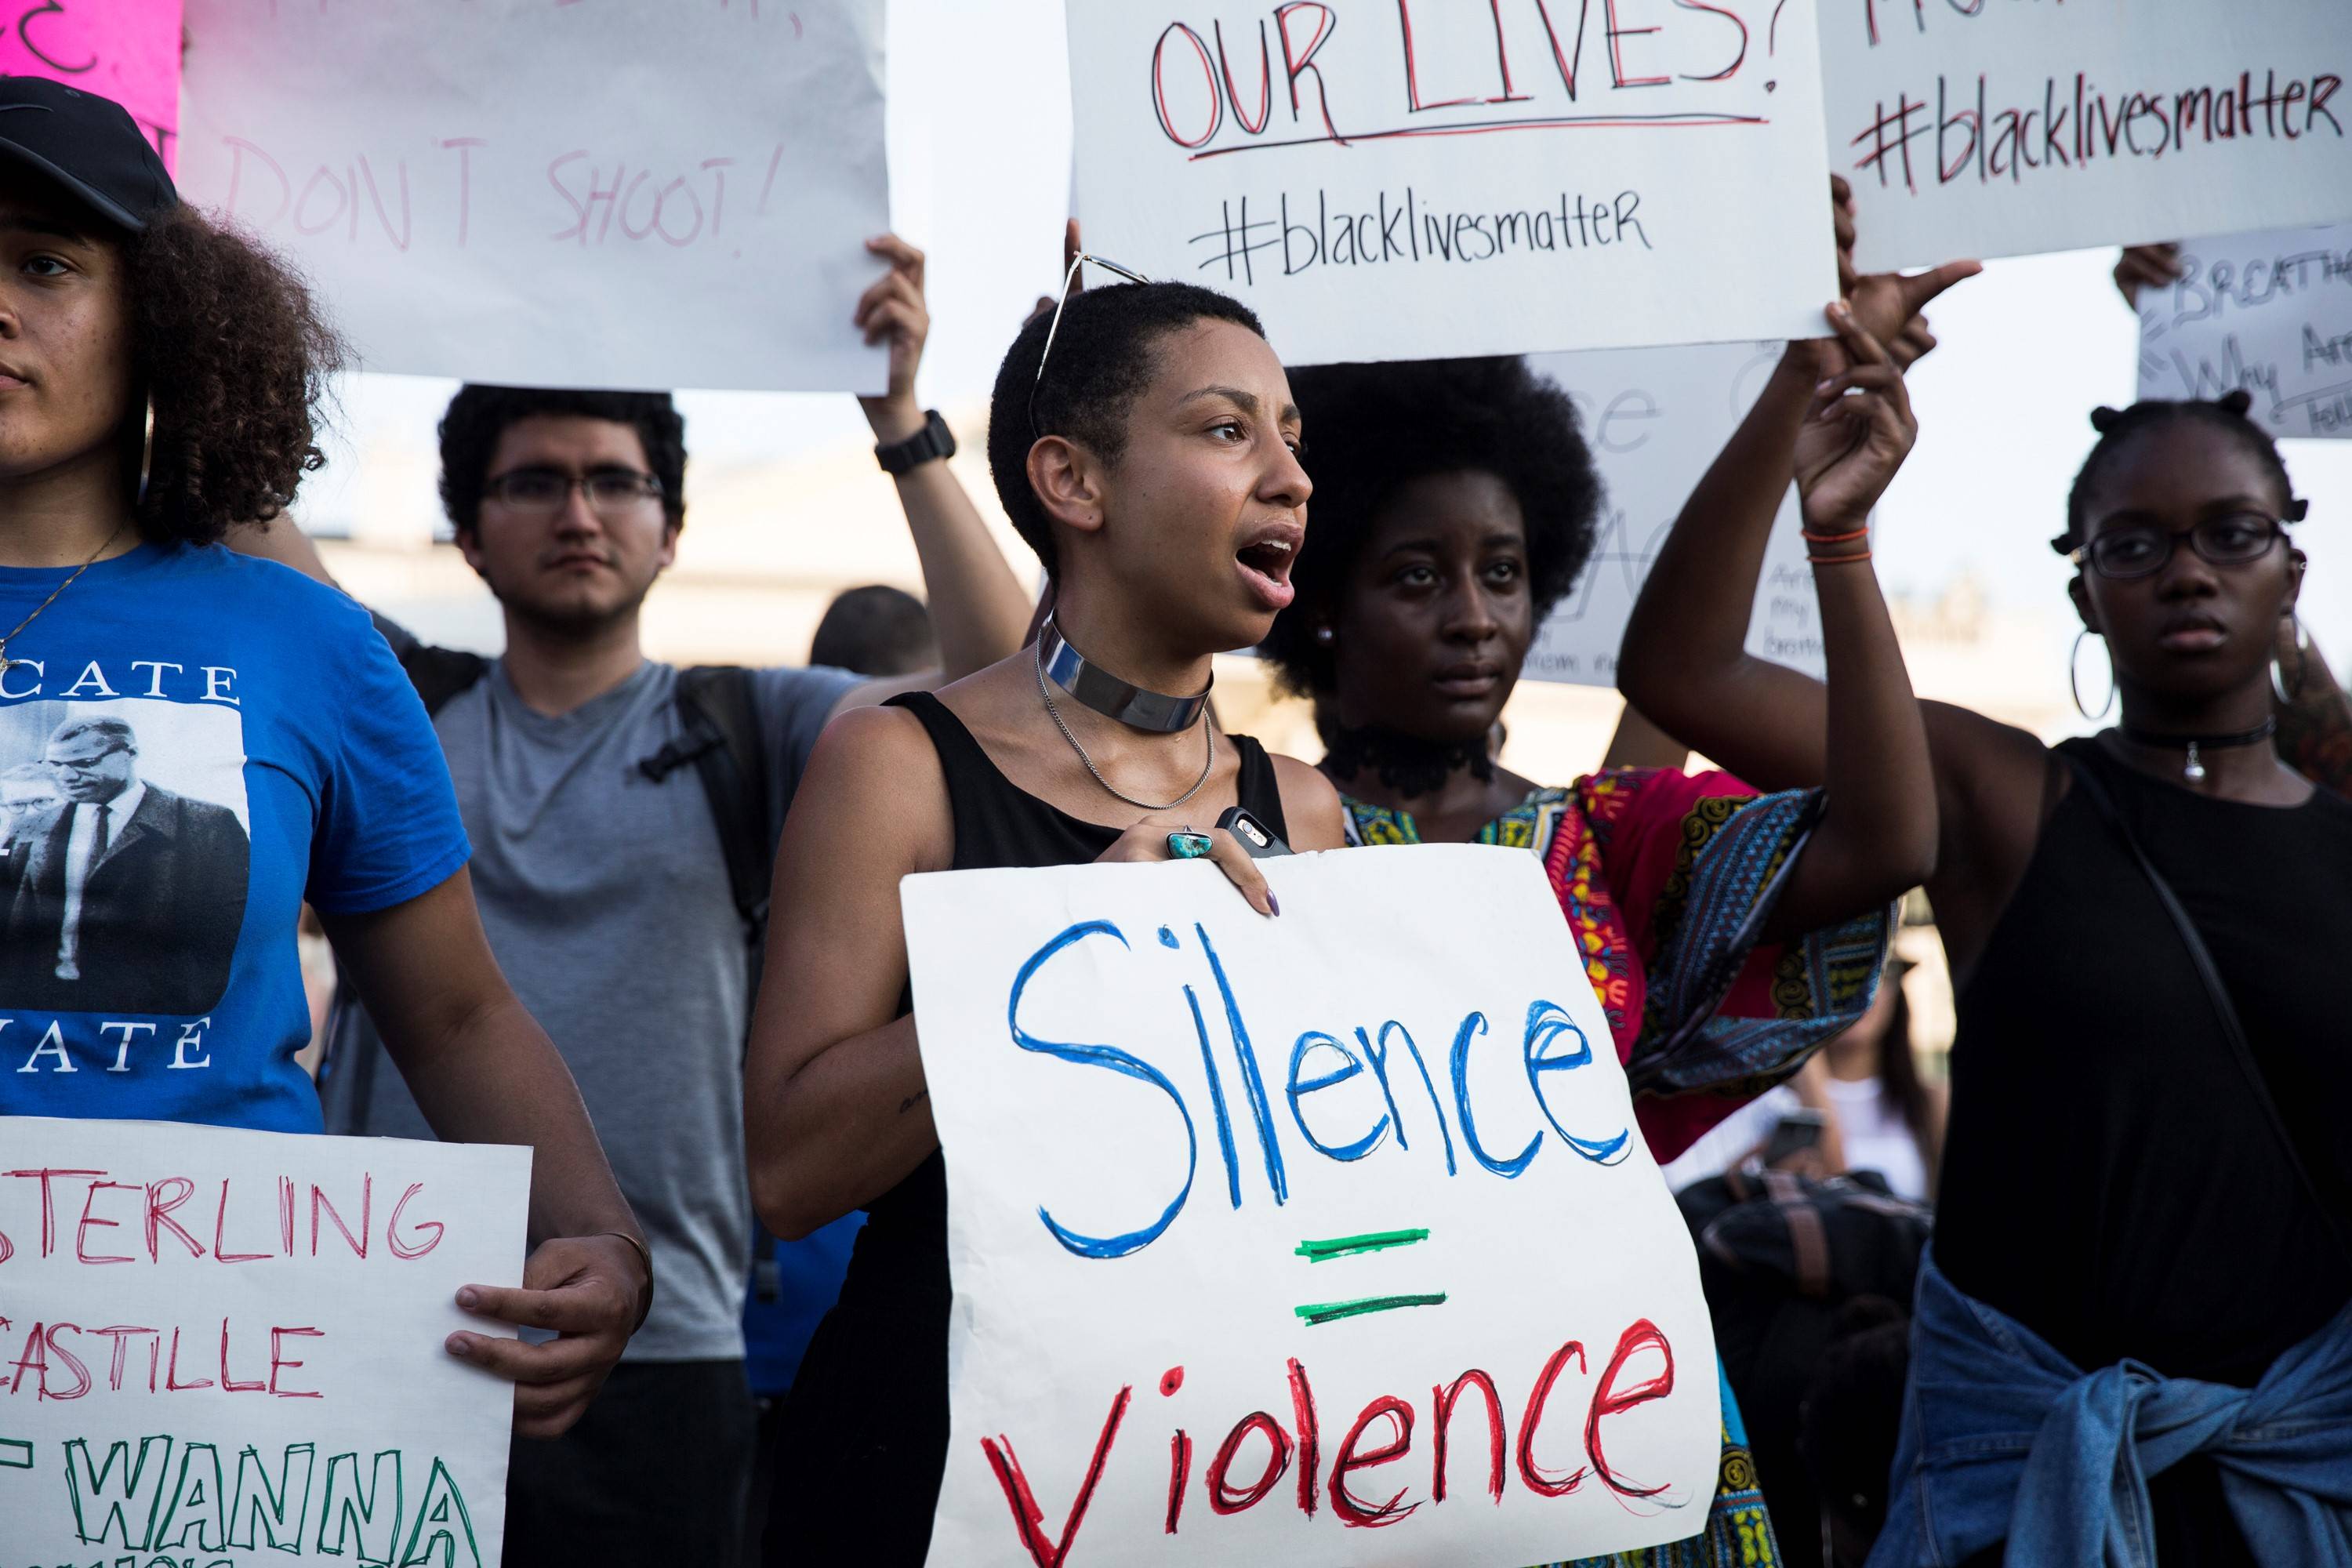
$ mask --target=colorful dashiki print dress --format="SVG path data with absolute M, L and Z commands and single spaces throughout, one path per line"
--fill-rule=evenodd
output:
M 1580 947 L 1633 1090 L 1637 1118 L 1654 1156 L 1664 1164 L 1746 1100 L 1794 1073 L 1811 1053 L 1867 1009 L 1893 932 L 1891 910 L 1773 946 L 1757 940 L 1821 811 L 1817 791 L 1759 795 L 1726 774 L 1613 769 L 1562 788 L 1539 789 L 1480 829 L 1474 841 L 1537 852 Z M 1704 1533 L 1667 1545 L 1581 1561 L 1563 1568 L 1746 1568 L 1781 1562 L 1731 1389 L 1722 1384 L 1725 1434 L 1717 1492 Z M 1349 842 L 1372 847 L 1422 842 L 1411 815 L 1346 797 Z

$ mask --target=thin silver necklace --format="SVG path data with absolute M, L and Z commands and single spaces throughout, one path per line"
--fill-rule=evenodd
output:
M 1192 786 L 1173 800 L 1160 805 L 1141 800 L 1118 789 L 1108 781 L 1060 714 L 1047 687 L 1042 639 L 1035 647 L 1033 666 L 1041 700 L 1057 729 L 1097 784 L 1121 801 L 1149 812 L 1171 811 L 1191 800 L 1206 784 L 1215 761 L 1214 725 L 1202 709 L 1202 722 L 1206 742 L 1206 753 L 1202 773 Z
M 29 666 L 31 661 L 8 658 L 6 650 L 9 644 L 37 620 L 68 588 L 95 563 L 98 559 L 120 536 L 121 530 L 119 524 L 83 563 L 62 581 L 36 608 L 4 637 L 0 637 L 0 675 L 20 665 Z

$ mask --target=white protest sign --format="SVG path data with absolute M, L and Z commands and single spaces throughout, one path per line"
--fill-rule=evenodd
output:
M 1856 261 L 1868 270 L 2181 237 L 2352 217 L 2352 34 L 2340 0 L 1847 0 L 1822 16 L 1821 49 L 1827 86 L 1830 161 L 1854 184 L 1859 227 Z
M 1720 1460 L 1716 1358 L 1690 1237 L 1633 1121 L 1627 1085 L 1570 933 L 1536 858 L 1520 849 L 1447 846 L 1341 851 L 1261 862 L 1285 913 L 1260 918 L 1208 864 L 1111 865 L 913 876 L 901 884 L 924 1068 L 949 1174 L 951 1440 L 929 1561 L 934 1566 L 1430 1563 L 1505 1568 L 1686 1538 L 1704 1530 Z
M 1606 490 L 1591 558 L 1575 584 L 1539 630 L 1522 669 L 1527 679 L 1595 685 L 1615 684 L 1619 647 L 1635 599 L 1684 503 L 1759 395 L 1784 346 L 1776 342 L 1594 352 L 1533 357 L 1530 367 L 1559 384 L 1572 398 Z M 1815 591 L 1801 539 L 1796 492 L 1792 484 L 1774 522 L 1747 645 L 1751 654 L 1821 676 L 1825 670 Z
M 536 385 L 882 391 L 887 361 L 850 325 L 857 296 L 882 270 L 861 242 L 888 226 L 883 110 L 882 0 L 800 0 L 793 6 L 709 0 L 608 0 L 575 5 L 536 0 L 428 0 L 417 5 L 278 5 L 275 0 L 189 0 L 180 182 L 184 195 L 245 224 L 300 263 L 359 350 L 363 368 Z
M 1089 247 L 1154 277 L 1194 281 L 1232 293 L 1257 309 L 1286 361 L 1307 363 L 1749 339 L 1816 331 L 1820 306 L 1834 294 L 1834 261 L 1821 154 L 1822 110 L 1810 0 L 1353 0 L 1275 5 L 1265 0 L 1070 0 L 1069 16 L 1079 199 Z
M 2189 242 L 2180 248 L 2181 279 L 2168 288 L 2142 287 L 2137 300 L 2141 330 L 2137 396 L 2146 399 L 2210 399 L 2243 387 L 2254 396 L 2249 415 L 2276 437 L 2352 438 L 2352 224 L 2331 227 L 2263 231 Z
M 530 1173 L 528 1149 L 263 1133 L 182 1124 L 0 1118 L 0 1542 L 7 1566 L 102 1561 L 223 1568 L 321 1562 L 496 1568 L 500 1560 L 513 1385 L 451 1359 L 442 1343 L 450 1331 L 498 1331 L 454 1305 L 460 1285 L 520 1283 Z

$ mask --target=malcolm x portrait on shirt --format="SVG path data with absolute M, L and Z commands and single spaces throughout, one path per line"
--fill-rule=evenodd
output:
M 50 734 L 37 760 L 0 772 L 0 1007 L 186 1016 L 209 1012 L 226 989 L 247 897 L 250 849 L 246 829 L 230 808 L 174 792 L 141 778 L 139 738 L 131 724 L 119 717 L 69 717 Z

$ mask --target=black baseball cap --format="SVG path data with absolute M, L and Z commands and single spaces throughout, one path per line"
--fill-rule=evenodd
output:
M 43 78 L 0 75 L 0 160 L 42 174 L 111 225 L 135 233 L 176 208 L 181 198 L 163 161 L 128 112 L 113 100 Z

